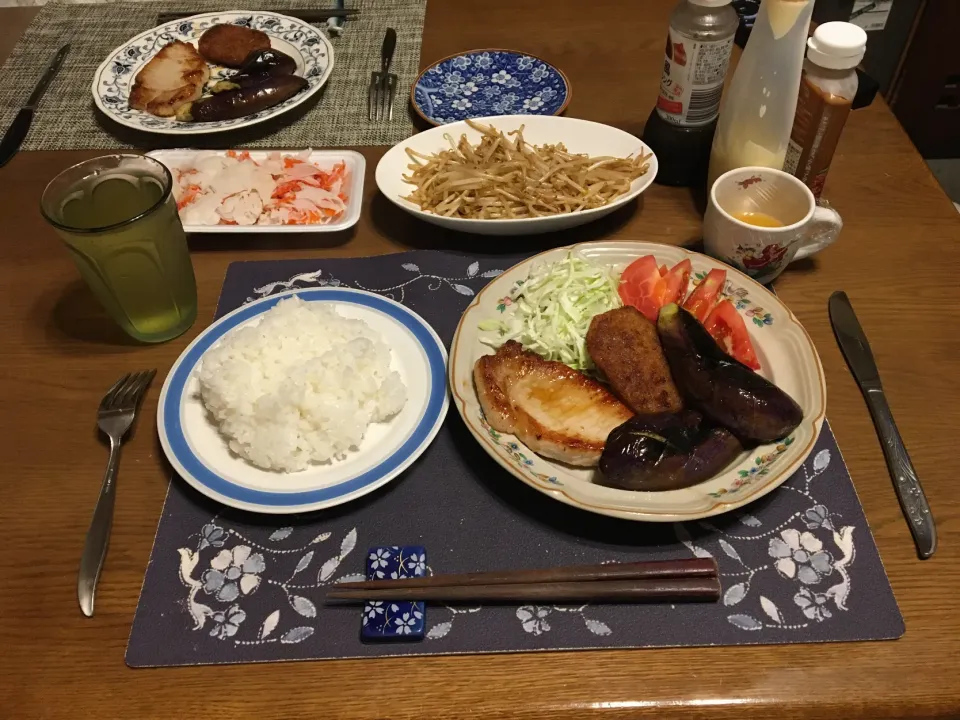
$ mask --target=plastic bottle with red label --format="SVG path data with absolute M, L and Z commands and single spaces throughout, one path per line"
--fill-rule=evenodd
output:
M 688 186 L 696 184 L 705 174 L 735 33 L 739 24 L 739 16 L 730 6 L 731 0 L 681 0 L 672 13 L 666 43 L 665 56 L 657 105 L 651 113 L 644 130 L 643 141 L 657 153 L 659 169 L 656 182 L 667 185 Z
M 807 40 L 807 59 L 804 63 L 797 106 L 784 163 L 784 170 L 796 176 L 810 188 L 816 199 L 820 198 L 825 180 L 843 128 L 854 102 L 859 84 L 856 67 L 864 57 L 867 35 L 862 28 L 847 22 L 828 22 L 817 27 L 812 37 Z

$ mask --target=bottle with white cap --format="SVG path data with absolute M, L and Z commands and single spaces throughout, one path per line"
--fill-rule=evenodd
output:
M 862 28 L 847 22 L 829 22 L 818 26 L 807 42 L 807 58 L 804 64 L 796 112 L 783 168 L 803 181 L 819 199 L 841 133 L 850 111 L 858 86 L 856 67 L 864 57 L 867 35 Z
M 724 82 L 739 21 L 736 11 L 730 6 L 731 0 L 681 0 L 671 14 L 658 100 L 645 125 L 643 139 L 657 154 L 659 166 L 656 182 L 667 185 L 688 186 L 702 182 L 716 124 Z

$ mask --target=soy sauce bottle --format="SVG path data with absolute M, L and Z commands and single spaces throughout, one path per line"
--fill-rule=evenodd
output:
M 739 17 L 730 4 L 731 0 L 681 0 L 671 15 L 658 101 L 647 121 L 642 139 L 657 154 L 659 170 L 655 182 L 665 185 L 689 186 L 701 183 L 705 174 L 735 34 L 739 25 Z

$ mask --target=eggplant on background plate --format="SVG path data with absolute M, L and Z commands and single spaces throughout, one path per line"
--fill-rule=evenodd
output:
M 177 119 L 184 122 L 209 122 L 233 119 L 247 116 L 274 106 L 301 92 L 309 85 L 304 78 L 293 75 L 283 75 L 275 76 L 265 75 L 243 83 L 233 83 L 234 87 L 228 88 L 209 96 L 183 106 L 177 111 Z
M 304 78 L 294 75 L 296 64 L 293 58 L 279 51 L 270 49 L 253 51 L 245 60 L 236 74 L 218 82 L 210 89 L 213 94 L 182 106 L 175 115 L 181 122 L 210 122 L 241 118 L 272 107 L 292 97 L 306 88 L 309 84 Z

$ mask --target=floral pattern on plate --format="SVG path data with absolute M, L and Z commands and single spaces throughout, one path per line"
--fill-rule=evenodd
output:
M 560 70 L 539 58 L 517 52 L 504 50 L 477 50 L 447 58 L 436 63 L 421 74 L 413 88 L 412 99 L 414 107 L 423 118 L 437 126 L 467 119 L 511 114 L 556 115 L 562 113 L 569 101 L 570 93 L 568 80 Z
M 276 116 L 303 102 L 325 83 L 333 67 L 333 49 L 328 39 L 319 30 L 300 20 L 269 12 L 215 12 L 169 22 L 139 35 L 113 51 L 95 73 L 92 91 L 97 107 L 110 119 L 122 125 L 146 132 L 169 134 L 193 134 L 223 131 L 251 125 Z M 177 40 L 195 44 L 205 30 L 216 24 L 234 24 L 262 31 L 268 35 L 274 48 L 292 56 L 297 62 L 297 73 L 307 79 L 309 85 L 304 91 L 273 107 L 236 119 L 205 123 L 181 123 L 172 118 L 157 117 L 129 107 L 129 95 L 137 73 L 164 45 Z M 228 76 L 234 71 L 213 66 L 210 83 Z
M 477 419 L 495 443 L 506 451 L 519 468 L 525 470 L 534 477 L 544 482 L 559 486 L 564 485 L 555 476 L 542 473 L 530 469 L 534 464 L 534 460 L 521 451 L 521 445 L 515 441 L 504 437 L 501 433 L 491 427 L 484 416 L 480 414 Z
M 708 493 L 711 497 L 720 498 L 729 495 L 733 495 L 753 484 L 754 481 L 769 474 L 773 462 L 782 455 L 793 442 L 793 437 L 787 437 L 781 442 L 777 444 L 773 451 L 754 458 L 753 465 L 746 469 L 738 469 L 738 476 L 729 487 L 722 487 L 715 491 Z

